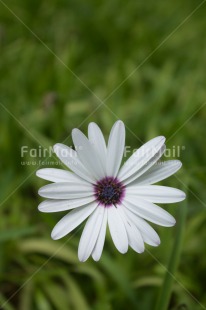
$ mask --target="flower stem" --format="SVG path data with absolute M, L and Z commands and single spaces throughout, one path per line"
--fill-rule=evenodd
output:
M 171 296 L 173 284 L 175 278 L 174 277 L 176 270 L 177 270 L 180 259 L 183 240 L 185 224 L 186 215 L 187 211 L 187 201 L 185 200 L 179 208 L 177 226 L 176 230 L 176 234 L 172 250 L 170 256 L 169 261 L 164 279 L 156 305 L 156 310 L 167 310 L 168 308 Z

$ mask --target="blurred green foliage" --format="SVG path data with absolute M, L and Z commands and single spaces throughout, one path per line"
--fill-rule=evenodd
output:
M 47 148 L 57 142 L 64 142 L 71 146 L 70 133 L 73 127 L 79 127 L 86 133 L 89 121 L 98 122 L 107 138 L 113 122 L 118 118 L 123 120 L 127 127 L 127 145 L 136 148 L 149 139 L 157 135 L 165 135 L 168 140 L 167 147 L 184 146 L 180 156 L 184 166 L 179 173 L 163 183 L 181 188 L 187 192 L 187 217 L 179 263 L 172 289 L 169 309 L 206 309 L 205 281 L 206 273 L 206 237 L 205 220 L 206 146 L 204 142 L 206 123 L 206 57 L 206 5 L 202 4 L 191 17 L 190 15 L 202 2 L 198 0 L 168 1 L 132 1 L 114 0 L 110 1 L 26 0 L 0 2 L 0 144 L 1 150 L 0 173 L 1 184 L 0 189 L 0 302 L 4 310 L 96 309 L 153 309 L 163 282 L 175 237 L 176 227 L 168 229 L 157 227 L 162 243 L 158 248 L 148 248 L 149 252 L 139 255 L 131 251 L 123 256 L 115 250 L 110 237 L 107 238 L 104 253 L 99 263 L 90 260 L 83 264 L 78 262 L 77 251 L 80 230 L 58 242 L 50 240 L 50 231 L 62 214 L 41 214 L 36 210 L 40 199 L 37 194 L 38 188 L 45 183 L 34 176 L 40 162 L 30 165 L 22 165 L 21 150 L 22 145 L 38 149 L 40 145 Z M 166 207 L 178 219 L 178 210 L 183 204 Z M 22 160 L 33 160 L 28 153 Z

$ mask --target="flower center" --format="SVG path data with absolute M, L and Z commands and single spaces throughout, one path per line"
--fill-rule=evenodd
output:
M 99 203 L 104 206 L 107 207 L 121 203 L 122 200 L 124 196 L 125 191 L 125 187 L 117 178 L 109 177 L 105 177 L 99 181 L 94 185 L 95 195 L 96 198 Z

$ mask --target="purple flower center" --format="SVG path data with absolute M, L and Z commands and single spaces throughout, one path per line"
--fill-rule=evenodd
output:
M 108 207 L 112 205 L 120 204 L 122 200 L 124 197 L 125 191 L 125 187 L 117 178 L 111 177 L 105 177 L 97 182 L 94 186 L 95 194 L 95 196 L 98 202 L 105 207 Z

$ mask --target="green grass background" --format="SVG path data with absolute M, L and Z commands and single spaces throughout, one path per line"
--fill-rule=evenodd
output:
M 166 309 L 206 309 L 206 228 L 205 198 L 206 168 L 205 154 L 206 104 L 206 5 L 197 0 L 169 1 L 77 0 L 33 0 L 0 1 L 0 202 L 0 303 L 3 310 L 18 310 L 120 309 L 155 310 Z M 125 255 L 118 254 L 108 235 L 102 259 L 97 264 L 90 259 L 85 263 L 78 263 L 77 248 L 80 235 L 80 230 L 58 241 L 51 240 L 50 233 L 53 227 L 62 214 L 42 214 L 36 209 L 41 200 L 37 193 L 39 187 L 47 183 L 34 176 L 40 161 L 45 158 L 37 158 L 35 165 L 22 165 L 21 150 L 22 145 L 37 149 L 42 145 L 45 149 L 58 142 L 72 143 L 70 135 L 72 128 L 77 127 L 86 133 L 89 121 L 95 121 L 100 125 L 107 139 L 112 125 L 116 119 L 122 119 L 127 127 L 127 145 L 136 148 L 149 139 L 164 134 L 168 140 L 167 147 L 180 146 L 185 148 L 181 153 L 182 169 L 178 174 L 163 182 L 164 185 L 178 187 L 187 193 L 186 203 L 162 206 L 176 217 L 178 226 L 167 228 L 156 227 L 161 239 L 161 245 L 157 248 L 147 247 L 147 251 L 140 255 L 130 251 Z M 22 160 L 31 162 L 32 158 L 28 153 Z M 170 269 L 175 278 L 168 276 L 165 267 Z M 163 306 L 159 304 L 167 298 L 170 303 Z M 132 72 L 134 72 L 118 89 L 114 91 Z M 190 16 L 199 4 L 201 6 Z M 54 157 L 48 161 L 56 161 Z

